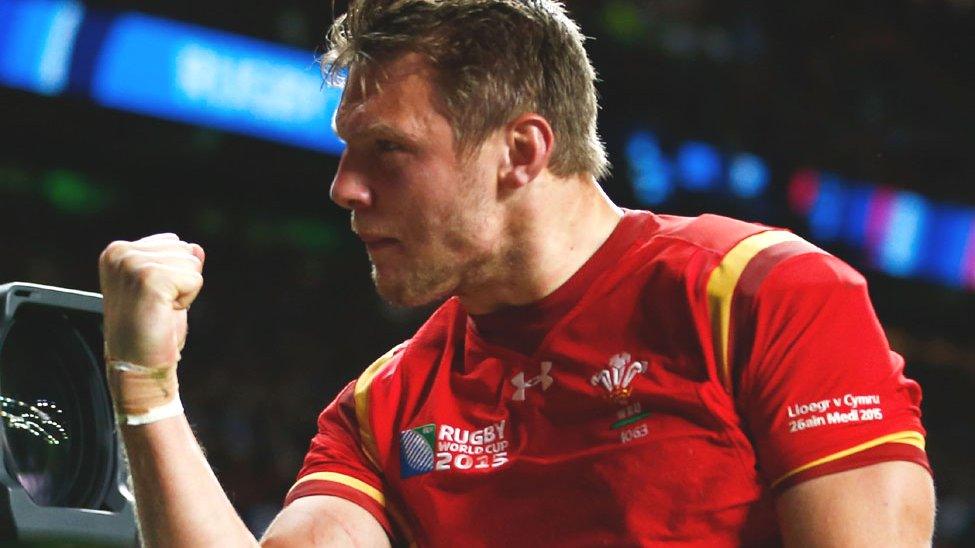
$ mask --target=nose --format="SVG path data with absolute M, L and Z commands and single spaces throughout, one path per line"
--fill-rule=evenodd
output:
M 372 194 L 363 173 L 353 167 L 346 153 L 343 153 L 330 188 L 330 199 L 341 207 L 350 210 L 355 210 L 368 207 L 372 204 Z

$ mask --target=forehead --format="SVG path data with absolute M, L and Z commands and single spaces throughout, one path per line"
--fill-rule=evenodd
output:
M 379 126 L 418 136 L 429 132 L 445 124 L 449 127 L 449 123 L 437 108 L 438 98 L 433 84 L 434 70 L 428 61 L 417 54 L 409 53 L 366 70 L 355 68 L 351 70 L 335 119 L 336 130 L 344 140 L 352 139 L 362 132 Z

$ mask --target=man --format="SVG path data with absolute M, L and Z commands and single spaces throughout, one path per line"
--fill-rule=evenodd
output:
M 360 0 L 334 26 L 325 66 L 332 76 L 348 68 L 348 79 L 335 125 L 347 145 L 331 188 L 332 199 L 352 213 L 352 228 L 367 246 L 377 290 L 389 301 L 411 306 L 448 298 L 411 340 L 391 350 L 345 388 L 324 412 L 297 482 L 262 543 L 275 546 L 488 545 L 680 545 L 919 546 L 931 543 L 934 492 L 923 450 L 919 387 L 902 376 L 902 360 L 890 351 L 871 308 L 862 277 L 838 260 L 784 231 L 713 216 L 691 219 L 620 210 L 596 184 L 608 165 L 596 132 L 594 77 L 579 31 L 558 3 L 547 0 Z M 204 459 L 176 397 L 175 371 L 186 330 L 186 311 L 202 286 L 203 250 L 170 234 L 108 245 L 100 260 L 108 370 L 128 454 L 143 538 L 150 545 L 250 545 L 255 542 L 234 512 Z

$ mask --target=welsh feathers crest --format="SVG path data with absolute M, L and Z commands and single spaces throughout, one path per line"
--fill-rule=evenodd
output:
M 625 405 L 632 391 L 630 384 L 636 375 L 647 370 L 648 364 L 644 361 L 632 361 L 629 353 L 623 352 L 612 357 L 609 361 L 609 367 L 600 371 L 591 378 L 591 385 L 596 386 L 602 386 L 607 390 L 609 398 L 620 405 Z

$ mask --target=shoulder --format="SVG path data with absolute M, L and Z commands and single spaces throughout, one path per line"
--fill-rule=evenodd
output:
M 429 358 L 440 354 L 458 330 L 458 320 L 465 317 L 457 299 L 452 297 L 438 307 L 411 338 L 395 346 L 371 363 L 359 376 L 355 382 L 354 395 L 360 408 L 368 406 L 370 400 L 384 399 L 401 397 L 407 385 L 435 373 L 439 361 Z
M 785 240 L 800 239 L 787 231 L 764 225 L 712 214 L 690 217 L 671 215 L 660 215 L 645 211 L 626 211 L 626 217 L 636 237 L 628 255 L 640 262 L 649 262 L 685 277 L 699 280 L 724 260 L 741 262 L 765 248 Z
M 689 309 L 691 317 L 702 332 L 709 332 L 717 378 L 727 390 L 732 387 L 733 334 L 742 323 L 740 317 L 750 315 L 758 294 L 768 295 L 766 286 L 773 285 L 778 295 L 795 296 L 803 292 L 792 290 L 805 283 L 834 283 L 838 279 L 855 279 L 859 276 L 846 265 L 800 237 L 787 230 L 715 215 L 703 215 L 698 217 L 656 216 L 658 223 L 647 245 L 647 259 L 661 266 L 656 269 L 664 274 L 655 278 L 657 286 L 669 289 L 665 292 L 658 291 L 653 296 L 658 302 L 664 298 L 660 295 L 679 290 L 681 304 Z M 831 277 L 824 275 L 823 270 L 835 273 Z M 776 280 L 774 284 L 767 283 L 771 278 Z
M 689 217 L 670 215 L 659 215 L 644 211 L 626 211 L 637 236 L 628 254 L 628 260 L 668 273 L 668 277 L 687 285 L 693 291 L 705 290 L 709 293 L 733 289 L 750 265 L 761 265 L 766 268 L 794 255 L 813 253 L 824 254 L 818 248 L 787 230 L 712 214 Z
M 456 335 L 461 314 L 459 303 L 454 299 L 450 299 L 435 311 L 411 339 L 394 347 L 367 367 L 354 383 L 350 399 L 364 452 L 380 470 L 394 455 L 394 440 L 401 429 L 404 409 L 415 409 L 428 397 L 442 366 L 441 357 Z
M 388 377 L 396 373 L 398 369 L 398 363 L 403 354 L 403 351 L 410 345 L 410 339 L 393 347 L 384 354 L 372 362 L 359 376 L 356 380 L 351 395 L 356 399 L 363 397 L 372 385 L 374 380 L 378 377 Z
M 732 291 L 736 299 L 744 300 L 780 294 L 792 294 L 799 297 L 798 292 L 817 290 L 829 291 L 850 288 L 863 289 L 867 282 L 860 273 L 845 262 L 790 232 L 783 230 L 767 230 L 744 239 L 722 256 L 708 276 L 708 293 L 716 297 Z
M 778 285 L 864 285 L 863 277 L 847 264 L 786 229 L 710 214 L 693 217 L 658 215 L 648 211 L 626 211 L 635 238 L 627 260 L 671 272 L 670 276 L 715 298 L 733 293 L 754 293 L 773 272 Z
M 712 214 L 705 214 L 692 217 L 648 214 L 652 216 L 650 237 L 664 239 L 676 243 L 682 243 L 688 246 L 721 255 L 726 253 L 742 240 L 756 234 L 775 229 L 765 225 Z

